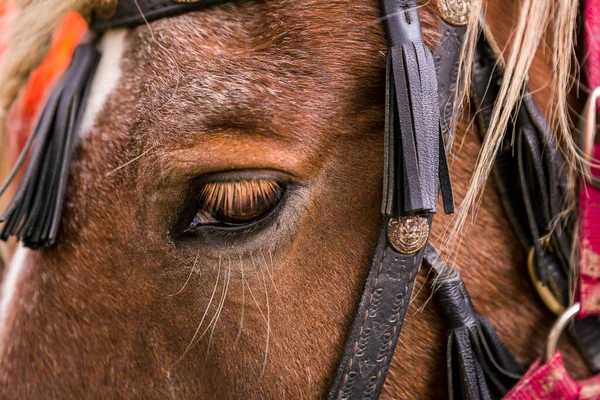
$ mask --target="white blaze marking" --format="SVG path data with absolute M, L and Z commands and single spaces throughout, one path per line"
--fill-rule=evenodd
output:
M 27 265 L 27 257 L 30 251 L 30 250 L 19 244 L 8 266 L 8 270 L 5 275 L 1 288 L 0 295 L 0 343 L 2 343 L 4 338 L 8 321 L 8 315 L 14 302 L 17 286 L 21 280 L 20 278 L 25 270 Z M 0 346 L 0 355 L 2 352 L 2 348 L 5 346 Z
M 93 80 L 81 126 L 80 133 L 81 138 L 85 137 L 90 130 L 94 125 L 97 115 L 102 109 L 109 95 L 116 87 L 121 77 L 121 70 L 120 65 L 124 50 L 125 38 L 127 33 L 127 29 L 120 29 L 105 33 L 98 46 L 98 49 L 101 53 L 101 58 Z

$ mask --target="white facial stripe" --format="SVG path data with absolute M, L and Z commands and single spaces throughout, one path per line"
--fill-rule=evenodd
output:
M 3 339 L 5 335 L 5 329 L 8 323 L 7 318 L 15 299 L 16 289 L 27 266 L 27 257 L 31 250 L 28 249 L 19 244 L 10 262 L 7 266 L 8 270 L 5 275 L 1 288 L 0 295 L 0 354 L 2 353 L 3 345 Z
M 92 83 L 80 131 L 80 138 L 84 138 L 94 125 L 97 115 L 102 109 L 109 95 L 116 87 L 121 75 L 120 65 L 124 50 L 125 40 L 127 32 L 126 28 L 107 32 L 100 41 L 98 48 L 101 53 L 101 58 Z

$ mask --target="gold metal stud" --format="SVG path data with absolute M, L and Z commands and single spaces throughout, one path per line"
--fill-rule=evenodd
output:
M 426 218 L 415 216 L 407 217 L 391 218 L 388 223 L 387 228 L 387 235 L 388 241 L 393 248 L 400 253 L 405 254 L 410 254 L 415 252 L 425 245 L 429 232 L 428 222 Z
M 99 16 L 105 19 L 110 19 L 114 14 L 116 10 L 117 6 L 118 0 L 96 0 L 94 4 L 94 9 Z
M 440 13 L 443 20 L 450 24 L 459 26 L 467 24 L 469 15 L 470 5 L 471 0 L 438 0 L 438 9 Z

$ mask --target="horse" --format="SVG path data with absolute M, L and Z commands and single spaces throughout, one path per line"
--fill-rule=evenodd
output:
M 135 28 L 108 31 L 97 45 L 102 54 L 91 88 L 71 168 L 58 243 L 35 252 L 13 242 L 6 250 L 0 302 L 0 398 L 322 398 L 329 389 L 359 297 L 377 232 L 382 192 L 385 72 L 387 48 L 378 1 L 249 1 L 228 3 L 147 23 Z M 452 224 L 476 211 L 471 207 L 460 208 L 458 217 L 438 215 L 432 226 L 431 241 L 453 254 L 452 266 L 461 271 L 477 309 L 495 325 L 501 338 L 522 364 L 529 364 L 541 353 L 554 316 L 540 302 L 527 275 L 526 254 L 515 237 L 490 178 L 483 186 L 469 181 L 487 167 L 486 160 L 476 163 L 483 146 L 472 121 L 476 110 L 463 107 L 448 161 L 457 202 L 480 200 L 473 223 L 461 225 L 460 235 L 448 243 Z M 518 72 L 508 85 L 519 94 L 526 75 L 537 104 L 550 121 L 556 121 L 562 140 L 568 143 L 571 132 L 565 124 L 566 104 L 577 105 L 576 93 L 566 91 L 571 67 L 554 59 L 552 54 L 571 55 L 575 4 L 564 6 L 557 1 L 471 1 L 470 30 L 478 29 L 483 13 L 509 67 Z M 422 269 L 381 398 L 442 398 L 446 393 L 444 325 L 427 279 L 428 270 Z M 8 51 L 32 52 L 16 74 L 3 75 L 2 101 L 6 112 L 47 47 L 48 31 L 70 6 L 86 15 L 89 1 L 21 1 L 16 22 L 29 22 Z M 440 41 L 436 1 L 418 3 L 425 43 L 432 48 Z M 561 346 L 571 375 L 582 378 L 589 372 L 567 339 Z M 3 143 L 3 159 L 14 162 L 19 151 Z M 4 141 L 15 140 L 7 131 Z

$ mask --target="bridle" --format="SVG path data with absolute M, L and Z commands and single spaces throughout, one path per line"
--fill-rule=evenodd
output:
M 476 313 L 459 273 L 447 267 L 428 241 L 429 231 L 441 191 L 445 212 L 452 213 L 454 206 L 446 156 L 454 131 L 454 102 L 461 94 L 459 59 L 468 17 L 468 0 L 439 0 L 441 43 L 432 53 L 423 42 L 416 0 L 381 0 L 390 51 L 387 63 L 386 84 L 385 159 L 381 220 L 374 253 L 363 289 L 329 393 L 328 399 L 371 399 L 379 397 L 400 335 L 418 272 L 422 262 L 431 267 L 435 277 L 436 296 L 442 305 L 448 326 L 448 377 L 451 398 L 495 398 L 504 395 L 519 379 L 524 371 L 500 340 L 488 320 Z M 564 174 L 564 161 L 552 133 L 527 90 L 505 135 L 505 144 L 497 154 L 494 173 L 506 212 L 520 240 L 529 250 L 532 275 L 563 306 L 570 302 L 569 259 L 573 243 L 573 215 L 569 216 L 555 227 L 555 218 L 562 213 L 567 191 Z M 22 165 L 29 150 L 34 149 L 24 178 L 2 219 L 5 223 L 0 239 L 15 235 L 29 248 L 49 247 L 56 241 L 72 151 L 89 86 L 100 56 L 93 41 L 79 46 L 69 69 L 51 95 L 15 169 Z M 134 26 L 214 5 L 229 0 L 137 0 L 139 1 L 100 2 L 89 28 L 99 35 L 110 29 Z M 503 75 L 502 67 L 497 61 L 499 53 L 484 28 L 477 45 L 473 70 L 472 96 L 480 132 L 485 136 Z M 573 334 L 592 370 L 600 372 L 600 320 L 592 318 L 576 322 Z M 13 173 L 0 191 L 1 195 L 13 178 Z M 543 207 L 538 206 L 540 198 L 544 199 Z

